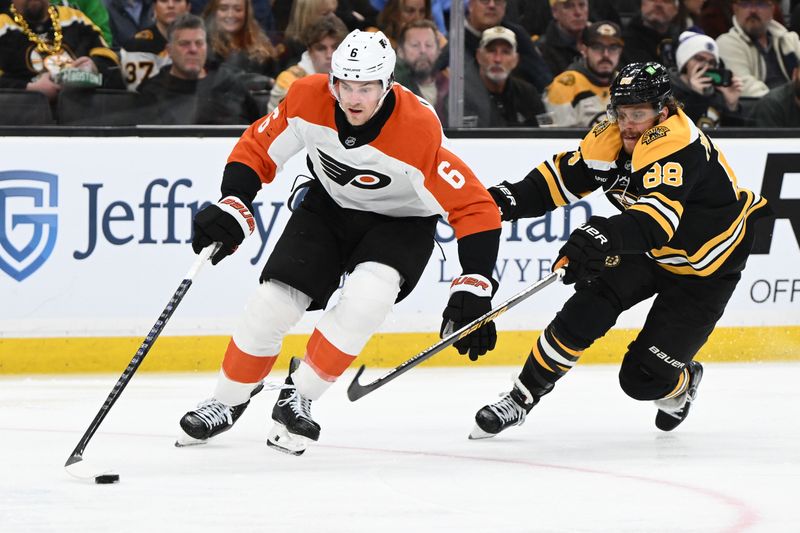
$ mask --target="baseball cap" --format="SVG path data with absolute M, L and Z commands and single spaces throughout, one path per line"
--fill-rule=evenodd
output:
M 718 47 L 714 39 L 706 35 L 689 31 L 684 31 L 679 36 L 677 48 L 675 54 L 676 64 L 679 72 L 681 71 L 690 58 L 698 53 L 703 52 L 707 52 L 712 54 L 718 63 L 720 58 Z
M 621 35 L 621 29 L 616 23 L 609 21 L 598 21 L 586 27 L 582 33 L 582 41 L 586 46 L 599 42 L 603 39 L 609 39 L 620 45 L 625 45 Z
M 502 26 L 496 26 L 483 31 L 480 42 L 479 47 L 484 48 L 493 41 L 502 40 L 510 44 L 516 52 L 517 46 L 517 42 L 516 37 L 513 31 Z

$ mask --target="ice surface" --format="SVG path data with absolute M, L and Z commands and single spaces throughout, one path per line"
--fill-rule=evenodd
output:
M 0 378 L 0 530 L 4 532 L 219 532 L 223 531 L 318 532 L 739 532 L 798 532 L 800 512 L 795 496 L 800 475 L 799 363 L 771 364 L 709 364 L 689 419 L 673 433 L 661 433 L 653 426 L 654 406 L 629 399 L 619 389 L 615 366 L 578 366 L 533 410 L 525 425 L 488 440 L 468 441 L 475 411 L 508 389 L 513 368 L 418 368 L 353 404 L 344 395 L 352 370 L 312 408 L 323 429 L 320 442 L 299 458 L 277 453 L 264 444 L 277 391 L 260 393 L 234 428 L 206 446 L 178 449 L 173 447 L 179 417 L 213 390 L 215 375 L 136 375 L 85 451 L 85 463 L 111 468 L 122 476 L 119 485 L 96 485 L 67 476 L 62 466 L 119 376 Z M 362 381 L 369 382 L 386 370 L 369 368 Z

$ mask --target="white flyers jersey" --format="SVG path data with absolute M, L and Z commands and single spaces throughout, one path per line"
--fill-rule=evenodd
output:
M 289 158 L 306 147 L 311 171 L 335 202 L 342 207 L 397 217 L 442 215 L 452 225 L 458 238 L 475 233 L 500 228 L 499 212 L 489 193 L 463 161 L 443 146 L 443 131 L 433 109 L 400 85 L 393 85 L 394 109 L 371 140 L 359 143 L 352 137 L 343 138 L 337 127 L 335 115 L 336 103 L 329 91 L 327 75 L 306 76 L 292 84 L 286 97 L 272 113 L 252 124 L 241 137 L 227 161 L 245 164 L 255 171 L 263 183 L 270 183 Z

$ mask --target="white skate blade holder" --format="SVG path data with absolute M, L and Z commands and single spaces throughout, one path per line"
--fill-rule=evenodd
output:
M 483 430 L 476 424 L 471 432 L 468 437 L 469 440 L 475 440 L 491 438 L 496 436 L 496 434 L 486 432 Z
M 179 448 L 186 447 L 203 445 L 207 443 L 207 440 L 196 439 L 192 437 L 187 434 L 182 430 L 180 430 L 176 440 L 174 446 Z
M 297 456 L 302 455 L 308 446 L 315 441 L 306 437 L 288 432 L 285 425 L 275 422 L 269 433 L 267 443 L 269 447 L 287 454 Z

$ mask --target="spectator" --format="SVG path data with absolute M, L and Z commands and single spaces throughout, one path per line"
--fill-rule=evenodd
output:
M 430 0 L 430 13 L 425 17 L 434 21 L 437 27 L 437 31 L 443 36 L 446 36 L 449 23 L 450 0 Z M 387 0 L 370 0 L 369 2 L 373 8 L 379 12 L 383 12 L 389 1 Z
M 465 26 L 464 39 L 465 60 L 465 87 L 472 87 L 467 81 L 467 77 L 474 77 L 477 82 L 477 75 L 472 75 L 469 71 L 475 69 L 474 60 L 483 31 L 496 26 L 506 27 L 514 33 L 517 43 L 517 52 L 519 56 L 519 64 L 514 74 L 535 85 L 538 91 L 542 91 L 551 81 L 553 77 L 542 57 L 538 48 L 532 42 L 529 34 L 519 25 L 503 21 L 506 10 L 506 0 L 470 0 Z M 441 70 L 447 67 L 449 63 L 449 45 L 443 49 L 437 62 L 437 69 Z
M 319 73 L 326 74 L 330 72 L 332 55 L 349 31 L 342 21 L 335 14 L 328 14 L 310 25 L 306 30 L 304 39 L 307 49 L 302 55 L 299 63 L 288 68 L 278 75 L 276 82 L 271 91 L 267 109 L 268 113 L 274 110 L 287 94 L 289 88 L 296 80 L 311 74 Z
M 170 61 L 166 49 L 167 41 L 166 37 L 168 28 L 179 16 L 189 12 L 190 6 L 187 0 L 155 0 L 153 11 L 155 21 L 151 25 L 137 33 L 128 48 L 123 48 L 120 52 L 124 78 L 128 90 L 135 91 L 140 83 L 145 79 L 156 75 Z
M 276 29 L 276 21 L 273 13 L 272 0 L 252 0 L 253 11 L 253 15 L 259 25 L 268 35 Z M 191 13 L 201 16 L 208 3 L 209 0 L 189 0 L 190 8 Z
M 399 34 L 405 25 L 415 21 L 432 19 L 430 0 L 388 0 L 387 4 L 378 16 L 378 27 L 389 39 L 392 44 L 393 48 L 397 49 L 397 42 Z
M 88 84 L 100 84 L 100 79 L 96 75 L 101 73 L 103 86 L 110 88 L 123 88 L 119 72 L 119 61 L 117 55 L 108 47 L 99 30 L 83 13 L 72 8 L 48 5 L 47 0 L 13 0 L 0 19 L 0 88 L 14 88 L 40 92 L 46 95 L 51 101 L 55 101 L 64 84 L 70 81 L 66 78 L 79 79 Z
M 153 23 L 135 34 L 132 42 L 126 50 L 138 52 L 148 52 L 154 54 L 159 54 L 166 53 L 167 38 L 166 38 L 168 27 L 180 16 L 188 12 L 190 7 L 187 0 L 155 0 L 153 7 L 153 15 L 154 19 Z
M 544 34 L 550 21 L 553 20 L 550 0 L 518 0 L 517 9 L 519 14 L 518 21 L 527 31 L 531 36 L 539 36 Z M 591 0 L 589 8 L 589 20 L 600 21 L 604 19 L 621 25 L 621 20 L 618 9 L 623 10 L 625 5 L 617 6 L 618 0 Z
M 702 21 L 702 7 L 706 0 L 680 0 L 676 23 L 682 30 L 691 31 L 697 33 L 705 33 L 700 24 Z
M 582 33 L 588 25 L 589 5 L 588 0 L 550 0 L 553 19 L 548 25 L 545 33 L 540 42 L 540 49 L 543 57 L 550 71 L 556 75 L 564 71 L 581 55 L 578 49 L 578 41 Z
M 110 26 L 108 10 L 102 0 L 50 0 L 50 3 L 57 6 L 72 7 L 81 11 L 100 29 L 107 44 L 112 46 L 113 42 L 113 37 Z M 3 0 L 0 0 L 1 5 Z M 0 6 L 0 13 L 2 9 Z
M 243 75 L 246 82 L 252 89 L 270 89 L 279 70 L 277 52 L 268 37 L 259 26 L 254 18 L 251 0 L 210 0 L 204 11 L 204 18 L 208 33 L 208 68 L 214 70 L 219 69 L 223 64 L 229 69 L 236 71 Z
M 136 33 L 148 26 L 153 19 L 153 0 L 104 0 L 108 12 L 110 25 L 114 41 L 114 45 L 123 48 L 130 46 Z
M 701 8 L 701 12 L 700 25 L 704 33 L 715 39 L 720 35 L 730 30 L 732 23 L 733 14 L 731 4 L 731 0 L 705 0 Z
M 498 26 L 484 30 L 476 55 L 481 85 L 465 92 L 465 123 L 471 126 L 485 128 L 538 127 L 537 116 L 546 112 L 539 93 L 533 85 L 510 75 L 520 61 L 517 51 L 517 40 L 514 32 L 506 27 Z
M 769 128 L 773 127 L 790 128 L 800 127 L 800 68 L 796 67 L 793 72 L 791 81 L 772 90 L 756 102 L 752 110 L 753 121 L 755 126 Z
M 395 70 L 395 80 L 431 104 L 441 118 L 446 116 L 445 103 L 449 88 L 449 80 L 445 74 L 435 69 L 435 63 L 440 51 L 437 26 L 431 20 L 418 20 L 407 25 L 401 32 L 398 38 L 397 59 Z
M 618 68 L 624 44 L 619 26 L 609 21 L 599 21 L 584 29 L 581 40 L 577 46 L 582 57 L 556 78 L 548 88 L 544 98 L 545 107 L 552 114 L 554 126 L 565 127 L 588 127 L 605 118 L 607 106 L 610 102 L 609 90 Z
M 731 30 L 717 38 L 720 56 L 727 66 L 743 81 L 743 97 L 759 97 L 765 95 L 770 89 L 781 85 L 791 79 L 793 69 L 797 66 L 800 55 L 800 39 L 796 33 L 788 31 L 785 27 L 773 19 L 773 2 L 769 0 L 740 0 L 733 3 L 734 16 Z
M 711 69 L 719 69 L 719 53 L 717 45 L 713 39 L 703 34 L 687 31 L 680 35 L 676 52 L 677 70 L 672 72 L 671 78 L 673 93 L 677 99 L 683 103 L 683 109 L 687 116 L 701 128 L 715 128 L 719 126 L 740 126 L 744 124 L 741 106 L 739 100 L 742 90 L 742 81 L 734 75 L 729 84 L 715 84 L 707 73 Z
M 678 8 L 678 0 L 641 0 L 641 13 L 633 18 L 623 32 L 625 44 L 621 63 L 625 65 L 636 62 L 658 62 L 668 67 L 674 66 L 675 62 L 672 50 L 672 42 L 677 39 L 679 31 L 679 24 L 677 20 Z
M 279 46 L 280 61 L 282 65 L 288 66 L 298 62 L 302 53 L 306 48 L 303 42 L 303 35 L 307 28 L 321 17 L 335 13 L 338 5 L 337 0 L 293 0 L 287 26 L 283 37 L 283 41 Z
M 146 115 L 154 117 L 158 124 L 176 125 L 199 124 L 250 124 L 260 116 L 256 103 L 250 93 L 239 80 L 239 72 L 226 67 L 211 71 L 206 68 L 207 50 L 206 32 L 203 20 L 196 15 L 186 14 L 178 18 L 169 28 L 167 49 L 172 62 L 170 67 L 162 69 L 157 76 L 145 80 L 138 89 L 146 101 Z

